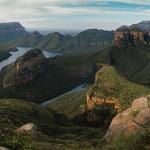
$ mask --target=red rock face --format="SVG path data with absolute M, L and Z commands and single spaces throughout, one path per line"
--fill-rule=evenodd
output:
M 98 105 L 106 104 L 114 106 L 115 110 L 117 110 L 117 112 L 120 112 L 121 110 L 121 106 L 119 100 L 115 98 L 108 98 L 104 100 L 105 99 L 100 99 L 100 98 L 87 95 L 87 108 L 86 106 L 87 110 L 87 111 L 91 111 L 93 109 Z
M 142 42 L 147 44 L 150 43 L 150 41 L 148 41 L 150 37 L 150 31 L 146 32 L 138 31 L 134 31 L 130 30 L 128 31 L 116 31 L 115 36 L 115 42 L 116 46 L 120 47 L 123 42 L 125 41 L 130 44 L 134 44 L 136 42 Z M 147 38 L 147 39 L 145 38 L 146 36 Z

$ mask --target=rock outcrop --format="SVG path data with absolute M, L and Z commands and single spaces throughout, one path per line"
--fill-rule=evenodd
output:
M 133 45 L 137 43 L 138 42 L 144 43 L 145 44 L 150 45 L 150 22 L 141 22 L 141 23 L 130 25 L 132 26 L 123 26 L 117 29 L 115 33 L 115 44 L 119 47 L 120 47 L 122 43 L 128 44 L 132 44 Z
M 105 104 L 112 105 L 117 112 L 120 112 L 121 111 L 121 107 L 120 103 L 118 99 L 114 98 L 100 99 L 100 98 L 89 95 L 87 95 L 87 106 L 86 104 L 87 108 L 87 111 L 90 111 L 96 107 L 96 106 Z
M 121 44 L 124 43 L 133 45 L 137 43 L 138 42 L 144 43 L 145 44 L 150 45 L 150 31 L 143 31 L 139 29 L 140 30 L 136 29 L 138 30 L 131 29 L 121 30 L 123 29 L 118 29 L 115 34 L 115 43 L 119 48 Z
M 47 60 L 44 56 L 42 52 L 38 49 L 35 49 L 31 50 L 21 57 L 18 58 L 15 63 L 12 64 L 3 69 L 3 70 L 5 73 L 5 75 L 3 81 L 3 87 L 6 88 L 12 86 L 18 85 L 22 85 L 28 83 L 28 82 L 33 80 L 37 75 L 45 70 L 47 66 Z
M 106 135 L 106 140 L 109 141 L 110 141 L 122 135 L 129 135 L 133 133 L 141 132 L 150 125 L 150 96 L 145 96 L 147 97 L 142 97 L 135 100 L 133 102 L 131 107 L 120 113 L 113 119 L 109 127 L 109 129 Z
M 15 132 L 21 134 L 27 134 L 27 133 L 32 135 L 36 135 L 37 129 L 36 125 L 32 123 L 28 123 L 24 125 L 17 129 L 16 130 Z

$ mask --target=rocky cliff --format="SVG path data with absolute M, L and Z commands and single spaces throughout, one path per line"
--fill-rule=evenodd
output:
M 144 21 L 136 24 L 134 24 L 130 26 L 123 26 L 117 29 L 115 33 L 115 43 L 118 47 L 122 45 L 120 44 L 124 44 L 123 43 L 127 45 L 128 44 L 134 45 L 138 42 L 143 43 L 149 45 L 150 45 L 150 21 Z
M 134 99 L 145 94 L 149 94 L 150 90 L 150 88 L 148 88 L 130 81 L 125 77 L 119 74 L 115 68 L 111 66 L 104 66 L 100 69 L 101 70 L 97 72 L 95 82 L 91 87 L 87 95 L 86 106 L 87 116 L 88 122 L 94 123 L 98 123 L 100 125 L 106 125 L 106 127 L 110 123 L 112 118 L 118 113 L 122 112 L 125 109 L 131 104 Z
M 136 27 L 136 29 L 132 28 L 131 29 L 129 28 L 119 28 L 115 33 L 115 43 L 119 48 L 122 43 L 134 45 L 138 42 L 144 43 L 145 44 L 150 45 L 150 30 L 146 31 L 142 31 L 141 29 L 137 29 Z

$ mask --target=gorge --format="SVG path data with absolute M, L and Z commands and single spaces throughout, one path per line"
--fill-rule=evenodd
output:
M 21 150 L 30 149 L 48 150 L 51 148 L 56 150 L 67 149 L 84 149 L 88 150 L 101 148 L 105 150 L 113 149 L 118 150 L 119 142 L 123 143 L 123 150 L 131 149 L 140 150 L 135 148 L 145 149 L 150 146 L 149 139 L 150 116 L 149 103 L 150 83 L 150 72 L 149 63 L 150 61 L 149 28 L 144 28 L 148 23 L 143 22 L 127 27 L 122 27 L 116 30 L 115 35 L 113 31 L 107 31 L 91 29 L 80 33 L 76 37 L 65 36 L 55 33 L 44 36 L 37 32 L 29 33 L 24 36 L 14 40 L 9 46 L 13 47 L 19 44 L 24 47 L 28 45 L 35 47 L 31 49 L 19 47 L 18 51 L 11 52 L 12 56 L 0 63 L 1 68 L 0 75 L 0 131 L 5 135 L 0 137 L 0 145 L 16 150 L 18 145 Z M 132 129 L 134 134 L 130 136 Z M 42 40 L 42 44 L 38 47 Z M 11 139 L 15 139 L 16 143 Z M 107 40 L 105 42 L 105 35 Z

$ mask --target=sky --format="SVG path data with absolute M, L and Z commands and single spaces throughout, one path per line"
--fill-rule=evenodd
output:
M 150 0 L 0 0 L 0 22 L 15 22 L 17 21 L 27 28 L 50 29 L 78 30 L 93 28 L 103 29 L 108 30 L 113 30 L 123 25 L 128 25 L 139 22 L 145 20 L 150 20 Z

